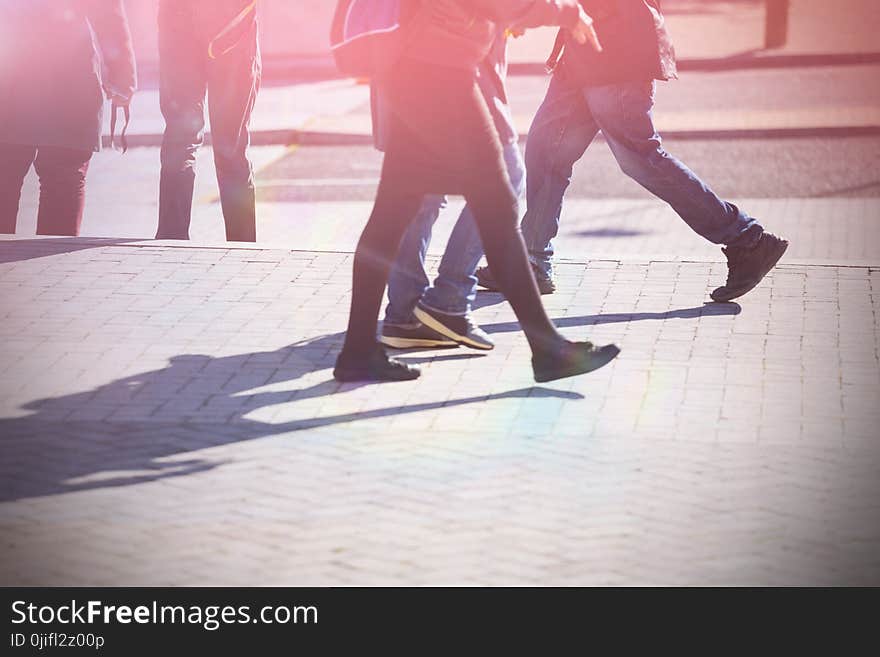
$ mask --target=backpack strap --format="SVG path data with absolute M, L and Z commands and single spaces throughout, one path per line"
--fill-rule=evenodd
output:
M 229 47 L 222 49 L 220 53 L 215 52 L 215 44 L 229 34 L 236 28 L 245 21 L 252 12 L 256 11 L 257 0 L 254 0 L 249 4 L 220 31 L 209 43 L 208 48 L 208 57 L 213 60 L 230 52 L 238 46 L 242 41 L 245 35 L 242 35 Z
M 111 107 L 110 136 L 110 149 L 114 148 L 115 144 L 115 136 L 117 123 L 118 111 L 122 108 L 125 121 L 120 137 L 120 143 L 123 153 L 126 153 L 128 146 L 126 134 L 130 123 L 130 108 L 128 104 L 121 104 L 113 103 Z
M 564 28 L 558 31 L 552 52 L 551 53 L 545 64 L 547 73 L 550 74 L 556 70 L 562 55 L 565 45 L 566 36 Z

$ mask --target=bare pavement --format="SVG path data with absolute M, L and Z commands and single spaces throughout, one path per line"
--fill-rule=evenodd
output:
M 793 244 L 780 265 L 753 293 L 733 304 L 708 304 L 708 292 L 726 276 L 720 250 L 699 240 L 660 202 L 620 183 L 603 145 L 581 165 L 559 239 L 559 291 L 543 301 L 566 336 L 620 344 L 623 354 L 610 366 L 592 374 L 536 387 L 531 378 L 528 349 L 508 304 L 497 294 L 480 292 L 475 317 L 498 344 L 489 355 L 460 349 L 406 353 L 401 357 L 423 366 L 423 377 L 414 383 L 364 385 L 335 383 L 330 373 L 347 319 L 352 249 L 367 212 L 379 162 L 363 141 L 364 88 L 343 80 L 271 89 L 257 126 L 342 134 L 351 146 L 268 144 L 254 149 L 260 187 L 260 240 L 257 245 L 224 244 L 208 150 L 202 153 L 192 242 L 153 242 L 157 150 L 150 146 L 95 157 L 83 239 L 33 238 L 34 181 L 29 183 L 19 234 L 0 240 L 0 583 L 7 585 L 586 585 L 591 584 L 806 585 L 880 585 L 880 208 L 876 184 L 876 83 L 869 64 L 833 69 L 845 83 L 833 97 L 820 92 L 829 69 L 685 74 L 679 93 L 657 99 L 675 145 L 732 196 Z M 782 125 L 761 93 L 787 95 L 786 79 L 808 100 Z M 720 76 L 750 76 L 752 97 L 735 107 L 715 91 Z M 525 75 L 514 82 L 514 105 L 525 118 L 539 99 L 541 81 Z M 797 126 L 814 136 L 749 139 L 730 131 Z M 439 225 L 430 265 L 436 267 L 457 202 Z M 675 122 L 705 131 L 696 140 L 675 134 Z M 736 154 L 729 163 L 707 152 Z

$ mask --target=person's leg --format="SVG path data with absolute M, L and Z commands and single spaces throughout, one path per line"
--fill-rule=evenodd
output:
M 623 172 L 670 205 L 693 230 L 712 243 L 748 247 L 759 239 L 763 230 L 756 220 L 750 217 L 733 204 L 722 200 L 693 172 L 665 150 L 653 123 L 654 81 L 621 84 L 586 88 L 584 94 L 590 108 Z
M 228 52 L 218 54 L 208 65 L 208 101 L 213 149 L 227 238 L 231 241 L 256 242 L 255 190 L 253 168 L 247 156 L 249 141 L 249 124 L 260 85 L 261 65 L 256 19 L 251 19 L 240 41 Z
M 9 234 L 15 234 L 22 187 L 27 174 L 36 157 L 37 151 L 36 146 L 27 146 L 12 144 L 0 144 L 0 233 Z
M 479 233 L 470 206 L 466 205 L 454 228 L 440 264 L 438 275 L 433 286 L 427 289 L 418 304 L 418 311 L 421 316 L 428 315 L 433 326 L 441 335 L 457 344 L 480 350 L 493 350 L 495 345 L 490 336 L 471 319 L 470 309 L 475 297 L 477 281 L 476 268 L 483 255 L 483 249 Z M 516 143 L 504 144 L 503 153 L 508 179 L 518 203 L 524 193 L 525 171 L 521 153 Z
M 421 208 L 412 223 L 407 230 L 400 245 L 397 258 L 392 267 L 388 282 L 388 303 L 384 323 L 403 326 L 418 323 L 411 313 L 430 284 L 425 267 L 425 258 L 430 243 L 432 230 L 441 210 L 447 203 L 446 197 L 441 195 L 429 195 L 424 198 Z
M 335 373 L 337 380 L 384 379 L 382 371 L 371 371 L 374 365 L 383 367 L 384 363 L 373 363 L 372 359 L 377 350 L 376 334 L 382 295 L 403 234 L 423 203 L 425 191 L 406 176 L 406 158 L 398 158 L 394 150 L 389 150 L 386 156 L 373 210 L 359 240 L 354 258 L 352 299 L 348 326 L 342 351 L 339 356 Z
M 40 198 L 37 225 L 37 235 L 52 235 L 77 236 L 81 226 L 85 202 L 85 182 L 88 168 L 93 152 L 53 147 L 39 147 L 34 166 L 40 181 Z
M 533 370 L 536 381 L 545 382 L 592 371 L 606 365 L 618 355 L 619 349 L 614 345 L 598 347 L 589 342 L 571 342 L 563 338 L 546 314 L 518 226 L 517 203 L 499 161 L 496 169 L 477 152 L 477 165 L 485 174 L 476 186 L 465 194 L 472 208 L 490 268 L 495 273 L 500 289 L 508 299 L 521 325 L 531 348 Z M 426 316 L 417 308 L 415 315 L 430 326 Z
M 527 178 L 527 207 L 522 223 L 522 231 L 531 260 L 543 274 L 549 277 L 552 272 L 551 258 L 554 252 L 551 241 L 557 236 L 565 192 L 570 184 L 574 165 L 580 159 L 595 137 L 599 129 L 579 88 L 567 79 L 562 69 L 553 76 L 546 96 L 534 119 L 529 132 L 525 155 Z
M 378 311 L 390 264 L 404 231 L 420 206 L 425 192 L 463 192 L 473 211 L 490 266 L 498 272 L 498 278 L 513 307 L 532 348 L 535 380 L 545 381 L 590 371 L 610 362 L 620 351 L 612 345 L 600 349 L 589 343 L 573 343 L 563 339 L 544 311 L 518 227 L 517 202 L 506 174 L 498 135 L 472 73 L 407 60 L 399 64 L 390 85 L 395 117 L 373 213 L 361 238 L 355 258 L 351 313 L 343 351 L 338 358 L 334 376 L 339 380 L 395 380 L 415 378 L 419 372 L 387 358 L 377 347 L 375 335 Z M 416 308 L 416 318 L 428 324 Z M 424 81 L 429 79 L 431 88 L 426 90 Z
M 474 274 L 477 266 L 484 253 L 478 230 L 470 206 L 466 205 L 453 230 L 439 267 L 438 275 L 432 286 L 425 291 L 422 302 L 425 306 L 449 315 L 467 315 L 475 297 L 477 279 Z M 526 173 L 522 155 L 518 143 L 505 144 L 503 154 L 509 182 L 518 201 L 523 197 Z
M 196 152 L 203 142 L 205 121 L 204 108 L 207 85 L 206 63 L 207 47 L 198 36 L 193 19 L 191 3 L 163 0 L 159 8 L 160 106 L 166 125 L 161 150 L 161 169 L 157 239 L 188 239 L 194 190 Z
M 776 264 L 787 249 L 788 242 L 765 231 L 759 223 L 732 203 L 722 200 L 693 172 L 663 149 L 661 140 L 653 124 L 652 110 L 655 85 L 653 81 L 585 89 L 585 97 L 623 171 L 647 189 L 668 203 L 693 230 L 710 242 L 726 245 L 724 252 L 728 260 L 728 277 L 726 283 L 711 293 L 711 299 L 720 302 L 733 300 L 753 289 Z

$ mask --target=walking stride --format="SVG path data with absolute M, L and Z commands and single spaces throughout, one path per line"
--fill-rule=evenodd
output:
M 390 347 L 404 349 L 463 345 L 478 350 L 494 349 L 492 339 L 473 322 L 470 311 L 476 292 L 477 280 L 474 273 L 483 255 L 479 232 L 470 206 L 465 206 L 453 230 L 439 266 L 438 275 L 432 285 L 425 270 L 425 259 L 433 227 L 447 201 L 444 195 L 428 195 L 404 237 L 388 281 L 388 303 L 379 341 Z M 505 81 L 507 70 L 507 32 L 498 35 L 488 56 L 478 67 L 478 85 L 488 106 L 503 149 L 503 157 L 509 181 L 518 201 L 523 197 L 525 186 L 525 167 L 517 140 L 518 136 L 507 100 Z M 382 126 L 387 116 L 380 98 L 376 104 L 379 115 L 377 123 Z
M 758 221 L 730 202 L 722 200 L 697 175 L 665 150 L 653 121 L 655 81 L 677 77 L 674 51 L 658 0 L 580 0 L 593 17 L 603 49 L 600 53 L 577 42 L 562 30 L 548 65 L 554 72 L 547 94 L 533 121 L 526 146 L 527 190 L 527 210 L 521 226 L 538 286 L 545 295 L 556 290 L 552 267 L 553 241 L 558 232 L 564 196 L 572 178 L 573 167 L 601 130 L 622 171 L 655 195 L 667 202 L 694 231 L 712 243 L 724 245 L 729 271 L 727 282 L 712 292 L 712 299 L 721 303 L 740 297 L 756 287 L 786 251 L 788 242 L 765 231 Z M 482 286 L 494 290 L 501 289 L 491 265 L 476 272 Z
M 620 351 L 613 345 L 598 347 L 589 342 L 570 342 L 561 336 L 543 309 L 518 226 L 518 204 L 503 161 L 503 148 L 485 100 L 478 87 L 476 68 L 485 58 L 499 33 L 509 26 L 524 27 L 553 24 L 570 28 L 576 40 L 585 43 L 593 37 L 592 21 L 575 0 L 479 0 L 438 0 L 428 3 L 405 3 L 406 46 L 388 74 L 377 82 L 389 106 L 390 122 L 387 146 L 374 209 L 358 243 L 354 261 L 352 303 L 344 345 L 333 374 L 340 381 L 379 380 L 407 380 L 419 377 L 419 368 L 389 358 L 376 338 L 379 307 L 391 266 L 402 237 L 422 205 L 426 194 L 463 193 L 473 213 L 487 257 L 530 343 L 535 380 L 548 381 L 594 370 L 610 362 Z

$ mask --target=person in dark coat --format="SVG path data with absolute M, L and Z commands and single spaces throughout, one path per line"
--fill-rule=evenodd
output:
M 623 171 L 651 192 L 668 203 L 694 231 L 712 243 L 723 244 L 728 261 L 728 281 L 710 294 L 714 301 L 727 302 L 752 290 L 777 263 L 789 243 L 765 231 L 758 221 L 733 204 L 718 197 L 703 180 L 665 150 L 653 122 L 655 81 L 676 78 L 675 56 L 659 0 L 579 0 L 595 20 L 595 27 L 604 50 L 599 52 L 581 45 L 562 32 L 548 66 L 556 69 L 546 96 L 531 126 L 526 151 L 527 183 L 527 210 L 521 226 L 540 291 L 546 294 L 555 291 L 551 262 L 553 254 L 552 240 L 557 234 L 564 195 L 571 179 L 573 168 L 600 130 Z M 492 270 L 483 267 L 476 273 L 481 285 L 490 289 L 498 289 Z
M 388 133 L 381 175 L 373 210 L 358 242 L 353 265 L 351 307 L 344 345 L 337 358 L 333 373 L 338 381 L 400 381 L 418 378 L 419 368 L 389 357 L 375 336 L 383 291 L 402 238 L 423 205 L 425 194 L 463 194 L 472 211 L 488 261 L 498 272 L 505 293 L 530 344 L 535 381 L 545 382 L 593 371 L 610 363 L 620 352 L 615 345 L 598 346 L 586 341 L 571 342 L 559 333 L 543 308 L 518 227 L 518 204 L 503 158 L 503 146 L 483 93 L 479 90 L 477 70 L 505 28 L 520 29 L 543 25 L 567 26 L 583 43 L 591 39 L 598 49 L 590 17 L 572 0 L 435 0 L 417 3 L 405 26 L 407 46 L 388 72 L 376 81 L 388 108 Z
M 159 0 L 160 102 L 166 126 L 161 153 L 161 178 L 157 239 L 189 239 L 195 175 L 195 155 L 204 138 L 206 95 L 221 203 L 228 241 L 256 241 L 255 194 L 252 166 L 247 157 L 250 119 L 260 85 L 261 65 L 255 0 Z
M 100 149 L 104 96 L 118 106 L 127 106 L 136 88 L 136 68 L 130 33 L 122 0 L 0 0 L 0 180 L 0 233 L 14 233 L 24 178 L 33 164 L 40 179 L 40 195 L 37 234 L 74 236 L 78 234 L 83 216 L 86 174 L 92 154 Z

